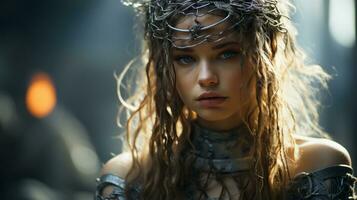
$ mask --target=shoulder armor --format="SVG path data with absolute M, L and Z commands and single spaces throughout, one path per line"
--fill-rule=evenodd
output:
M 125 195 L 125 191 L 126 185 L 125 180 L 117 176 L 110 174 L 106 174 L 97 179 L 97 185 L 95 195 L 95 200 L 126 200 Z M 109 196 L 103 197 L 102 195 L 103 189 L 107 186 L 113 186 L 113 189 Z
M 106 174 L 97 179 L 97 185 L 95 195 L 95 200 L 131 200 L 135 200 L 139 199 L 140 189 L 140 187 L 136 184 L 129 188 L 127 188 L 127 184 L 124 179 L 112 174 Z M 103 189 L 107 186 L 111 186 L 114 188 L 113 189 L 109 195 L 103 196 L 102 191 L 103 193 Z
M 292 181 L 288 188 L 287 193 L 288 200 L 338 200 L 357 199 L 354 194 L 354 188 L 356 180 L 357 179 L 353 176 L 353 172 L 352 168 L 346 165 L 337 165 L 322 169 L 309 173 L 303 172 L 297 175 Z

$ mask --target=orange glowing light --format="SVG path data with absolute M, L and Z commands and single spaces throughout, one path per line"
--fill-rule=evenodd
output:
M 26 102 L 27 108 L 32 115 L 39 118 L 42 118 L 48 115 L 54 108 L 56 104 L 56 93 L 54 85 L 49 76 L 45 73 L 38 73 L 33 76 L 29 86 L 27 90 L 26 97 Z

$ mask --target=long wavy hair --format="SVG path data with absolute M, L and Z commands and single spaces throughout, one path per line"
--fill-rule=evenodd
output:
M 288 18 L 289 14 L 293 7 L 287 0 L 279 0 L 279 8 L 285 17 L 282 22 L 285 28 L 284 32 L 274 30 L 262 25 L 258 19 L 253 20 L 246 26 L 235 30 L 240 36 L 245 57 L 253 64 L 254 72 L 256 108 L 251 113 L 245 113 L 244 122 L 249 128 L 254 139 L 254 151 L 255 165 L 249 172 L 233 177 L 240 189 L 240 199 L 279 199 L 284 197 L 284 190 L 291 179 L 288 166 L 292 166 L 298 154 L 297 146 L 293 137 L 294 134 L 312 134 L 325 135 L 319 124 L 319 103 L 318 92 L 322 88 L 327 88 L 327 82 L 331 77 L 319 66 L 305 64 L 305 56 L 302 50 L 296 44 L 296 30 Z M 118 77 L 118 90 L 119 98 L 123 106 L 121 111 L 126 110 L 127 118 L 122 115 L 119 121 L 126 121 L 125 142 L 124 151 L 130 151 L 132 158 L 132 168 L 126 178 L 130 186 L 140 183 L 142 199 L 183 199 L 185 185 L 191 182 L 190 165 L 181 154 L 184 145 L 190 138 L 190 122 L 195 119 L 195 113 L 187 108 L 183 103 L 178 94 L 175 81 L 175 74 L 170 53 L 171 43 L 154 38 L 149 32 L 147 25 L 144 29 L 144 38 L 143 53 L 127 65 L 124 70 Z M 135 74 L 134 79 L 137 87 L 129 90 L 124 83 L 128 74 Z M 223 185 L 221 198 L 228 192 L 222 177 L 216 175 L 217 180 Z M 203 191 L 204 185 L 197 183 Z M 123 94 L 123 89 L 127 89 L 127 93 Z

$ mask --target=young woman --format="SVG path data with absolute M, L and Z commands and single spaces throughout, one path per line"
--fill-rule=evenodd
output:
M 319 89 L 325 87 L 329 77 L 320 66 L 308 66 L 304 64 L 304 55 L 295 42 L 295 30 L 288 18 L 290 7 L 288 0 L 223 0 L 219 1 L 195 0 L 149 0 L 141 2 L 137 1 L 125 2 L 137 9 L 138 14 L 144 17 L 145 26 L 143 62 L 145 62 L 146 79 L 140 79 L 147 90 L 138 90 L 133 102 L 121 101 L 131 112 L 126 127 L 126 150 L 108 162 L 102 170 L 102 176 L 98 180 L 96 199 L 250 199 L 348 199 L 355 198 L 353 192 L 355 179 L 352 174 L 351 160 L 347 151 L 340 145 L 330 140 L 307 137 L 306 135 L 325 135 L 318 123 L 318 99 L 316 94 Z M 126 71 L 135 66 L 129 65 L 118 79 L 120 84 Z

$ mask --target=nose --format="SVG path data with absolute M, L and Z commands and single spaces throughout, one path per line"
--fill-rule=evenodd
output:
M 205 87 L 209 87 L 216 86 L 219 82 L 218 76 L 217 76 L 216 72 L 215 72 L 207 61 L 204 60 L 200 63 L 198 77 L 198 82 L 200 86 Z

